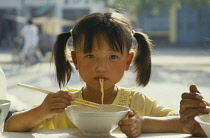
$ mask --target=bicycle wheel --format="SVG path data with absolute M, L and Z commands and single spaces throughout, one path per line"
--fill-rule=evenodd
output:
M 21 62 L 20 55 L 19 54 L 21 49 L 18 47 L 17 48 L 13 48 L 11 55 L 12 56 L 11 59 L 11 67 L 13 71 L 18 71 L 21 67 L 22 63 Z
M 42 61 L 42 57 L 41 52 L 36 49 L 32 49 L 27 56 L 25 61 L 22 66 L 22 69 L 24 69 L 28 72 L 35 72 L 39 71 L 39 70 L 41 66 Z

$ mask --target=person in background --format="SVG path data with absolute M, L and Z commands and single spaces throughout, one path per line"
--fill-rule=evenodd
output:
M 27 111 L 15 114 L 6 121 L 5 126 L 5 131 L 27 131 L 41 129 L 76 128 L 74 126 L 65 113 L 65 108 L 70 105 L 74 104 L 74 98 L 82 99 L 101 104 L 101 91 L 100 80 L 103 79 L 104 93 L 103 103 L 127 106 L 132 110 L 127 113 L 128 117 L 120 121 L 118 126 L 119 126 L 120 131 L 129 137 L 136 137 L 145 132 L 168 132 L 185 133 L 182 129 L 179 115 L 173 110 L 160 105 L 157 101 L 131 88 L 125 88 L 117 86 L 117 83 L 121 80 L 124 75 L 124 72 L 129 70 L 131 63 L 133 64 L 135 72 L 137 85 L 144 87 L 147 85 L 150 79 L 151 71 L 151 59 L 152 43 L 146 34 L 133 31 L 133 28 L 129 20 L 122 14 L 115 12 L 106 12 L 104 13 L 94 13 L 86 16 L 76 21 L 74 26 L 71 31 L 63 33 L 58 36 L 53 49 L 53 56 L 55 63 L 57 78 L 60 88 L 68 82 L 74 69 L 78 70 L 80 77 L 86 83 L 83 87 L 79 89 L 68 88 L 67 91 L 60 91 L 48 94 L 41 105 L 35 107 Z M 137 43 L 135 46 L 133 40 L 135 39 Z M 68 90 L 72 94 L 68 95 Z M 69 46 L 72 48 L 70 52 Z
M 15 38 L 16 42 L 17 41 L 21 39 L 24 39 L 24 44 L 22 49 L 20 53 L 20 57 L 22 62 L 24 62 L 27 57 L 27 55 L 29 51 L 29 50 L 33 50 L 37 48 L 38 47 L 39 37 L 38 27 L 37 26 L 33 24 L 33 20 L 28 18 L 27 23 L 22 29 L 20 35 Z
M 204 132 L 199 123 L 194 120 L 195 116 L 203 114 L 209 114 L 210 112 L 210 105 L 207 104 L 202 100 L 203 98 L 200 92 L 197 88 L 196 85 L 191 85 L 189 89 L 189 92 L 186 92 L 182 94 L 182 99 L 180 103 L 180 121 L 182 125 L 183 129 L 184 130 L 188 133 L 190 133 L 194 136 L 206 136 L 205 132 Z

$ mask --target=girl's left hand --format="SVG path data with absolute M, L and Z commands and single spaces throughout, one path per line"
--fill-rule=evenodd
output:
M 118 125 L 120 129 L 120 131 L 126 135 L 128 137 L 138 137 L 141 133 L 141 129 L 142 119 L 135 110 L 132 109 L 132 110 L 128 112 L 128 119 L 121 120 Z

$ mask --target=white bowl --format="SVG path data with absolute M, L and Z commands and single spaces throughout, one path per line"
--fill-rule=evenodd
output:
M 199 123 L 206 134 L 208 138 L 210 138 L 210 115 L 199 115 L 195 117 L 195 120 Z
M 130 109 L 127 107 L 118 105 L 104 104 L 101 108 L 100 110 L 84 106 L 80 105 L 74 105 L 67 107 L 66 112 L 69 118 L 76 127 L 81 130 L 84 135 L 87 136 L 109 136 L 112 131 L 117 128 L 118 124 L 119 121 L 125 117 Z
M 0 99 L 0 125 L 4 122 L 7 115 L 9 111 L 10 105 L 11 105 L 10 101 L 6 100 Z

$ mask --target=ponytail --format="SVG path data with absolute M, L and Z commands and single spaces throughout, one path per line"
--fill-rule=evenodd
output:
M 59 34 L 55 43 L 54 46 L 52 54 L 52 57 L 51 61 L 54 57 L 54 59 L 56 70 L 56 74 L 58 83 L 60 88 L 66 84 L 70 79 L 71 75 L 72 70 L 73 72 L 73 67 L 71 66 L 69 56 L 67 56 L 71 53 L 67 53 L 68 51 L 68 47 L 67 49 L 66 44 L 68 40 L 71 36 L 71 33 L 69 32 L 64 32 L 66 33 Z
M 150 40 L 147 35 L 142 33 L 136 32 L 135 31 L 134 36 L 138 43 L 138 45 L 136 53 L 134 60 L 134 64 L 135 70 L 133 71 L 138 73 L 137 74 L 136 81 L 139 86 L 146 86 L 148 83 L 150 79 L 151 73 L 151 59 L 152 43 L 151 44 Z

